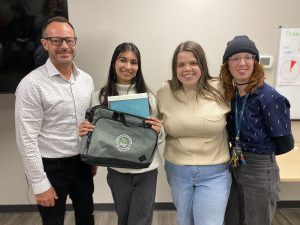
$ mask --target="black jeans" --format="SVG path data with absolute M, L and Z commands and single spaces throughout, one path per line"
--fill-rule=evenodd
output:
M 153 212 L 155 200 L 157 177 L 157 169 L 142 173 L 135 174 L 125 173 L 120 173 L 115 170 L 108 168 L 107 180 L 111 190 L 113 197 L 116 210 L 118 217 L 118 225 L 151 225 L 152 223 Z
M 91 166 L 82 162 L 80 159 L 79 155 L 73 157 L 52 159 L 50 158 L 43 158 L 44 169 L 51 184 L 55 190 L 58 198 L 55 202 L 55 207 L 45 207 L 38 205 L 38 208 L 44 225 L 63 225 L 66 208 L 66 201 L 68 194 L 72 202 L 75 213 L 75 225 L 94 225 L 93 206 L 93 200 L 92 196 L 94 188 Z
M 225 216 L 225 225 L 271 225 L 276 209 L 276 203 L 279 199 L 279 185 L 280 181 L 279 174 L 279 170 L 274 153 L 270 155 L 257 154 L 244 152 L 246 164 L 238 168 L 233 170 L 232 175 L 233 179 L 228 203 Z

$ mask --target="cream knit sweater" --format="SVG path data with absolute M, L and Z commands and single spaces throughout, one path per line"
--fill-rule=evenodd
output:
M 159 167 L 162 162 L 161 156 L 160 155 L 157 148 L 152 162 L 148 168 L 138 169 L 117 168 L 111 168 L 119 172 L 124 173 L 141 173 L 153 170 Z M 119 94 L 119 95 L 134 94 L 136 93 L 135 85 L 131 86 L 129 90 L 128 89 L 130 85 L 125 85 L 117 84 L 117 90 Z M 155 117 L 157 118 L 159 114 L 158 111 L 155 98 L 152 93 L 148 93 L 149 101 L 151 108 L 152 112 L 151 113 L 151 117 Z M 100 104 L 99 99 L 99 95 L 100 91 L 97 91 L 93 93 L 92 98 L 92 106 L 98 105 Z M 165 134 L 163 128 L 158 136 L 158 144 L 162 143 L 164 140 Z
M 179 91 L 179 97 L 184 101 L 182 102 L 175 99 L 171 91 L 169 84 L 166 82 L 159 90 L 157 94 L 157 102 L 159 110 L 163 117 L 163 124 L 166 134 L 166 140 L 164 152 L 165 159 L 175 164 L 182 165 L 213 165 L 223 163 L 229 161 L 229 154 L 227 138 L 227 133 L 225 128 L 226 122 L 226 113 L 231 109 L 227 108 L 223 108 L 213 101 L 203 99 L 199 97 L 197 103 L 195 90 L 183 91 L 184 90 Z M 222 90 L 217 80 L 213 80 L 209 83 L 219 90 Z

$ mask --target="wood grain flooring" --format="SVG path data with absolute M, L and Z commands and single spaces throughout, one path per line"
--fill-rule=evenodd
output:
M 0 213 L 0 225 L 40 225 L 42 224 L 38 213 Z M 300 225 L 300 209 L 277 209 L 272 225 Z M 152 225 L 176 225 L 175 215 L 175 211 L 171 210 L 172 211 L 162 210 L 155 210 L 153 217 L 153 221 Z M 95 225 L 117 225 L 117 217 L 114 211 L 95 211 Z M 74 216 L 73 212 L 67 212 L 65 219 L 65 225 L 74 225 Z

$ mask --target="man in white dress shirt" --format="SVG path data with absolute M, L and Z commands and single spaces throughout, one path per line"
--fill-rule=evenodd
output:
M 92 194 L 94 190 L 93 177 L 95 170 L 90 166 L 81 162 L 79 155 L 79 139 L 77 129 L 79 122 L 84 120 L 85 111 L 90 106 L 91 96 L 94 86 L 92 79 L 88 74 L 77 68 L 73 62 L 76 52 L 76 39 L 74 28 L 68 20 L 62 17 L 55 17 L 48 20 L 43 28 L 41 42 L 43 46 L 49 53 L 49 58 L 45 64 L 34 70 L 22 79 L 16 90 L 15 121 L 16 129 L 16 138 L 18 149 L 22 156 L 26 175 L 31 183 L 41 217 L 44 225 L 63 225 L 65 212 L 66 201 L 68 194 L 72 202 L 75 213 L 75 219 L 76 225 L 94 225 Z

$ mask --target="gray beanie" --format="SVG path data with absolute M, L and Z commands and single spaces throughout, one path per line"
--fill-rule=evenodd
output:
M 255 45 L 256 44 L 245 35 L 240 35 L 242 36 L 235 36 L 234 39 L 228 42 L 227 45 L 225 52 L 223 56 L 223 63 L 225 63 L 227 61 L 229 57 L 237 53 L 244 52 L 246 52 L 256 55 L 255 60 L 259 61 L 259 52 Z

